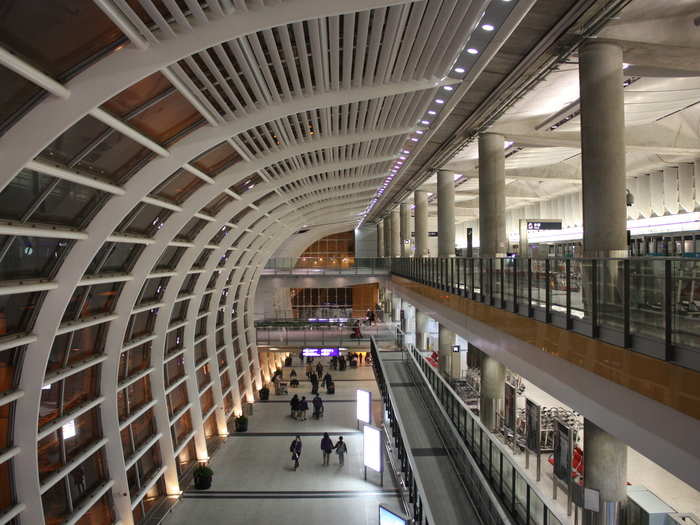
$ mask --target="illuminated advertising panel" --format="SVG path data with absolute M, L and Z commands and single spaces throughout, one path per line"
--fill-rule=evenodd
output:
M 406 525 L 409 523 L 408 519 L 397 513 L 396 513 L 381 505 L 379 507 L 379 525 Z
M 371 394 L 369 391 L 361 390 L 357 390 L 356 393 L 357 405 L 356 409 L 357 415 L 357 420 L 367 424 L 371 424 Z
M 328 357 L 339 356 L 342 351 L 347 350 L 347 348 L 341 347 L 324 347 L 314 348 L 308 347 L 302 349 L 302 355 L 305 357 Z
M 364 466 L 378 472 L 382 472 L 382 439 L 380 429 L 366 424 L 363 428 L 363 446 Z

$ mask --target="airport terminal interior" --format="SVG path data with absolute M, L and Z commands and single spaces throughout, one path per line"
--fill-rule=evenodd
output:
M 463 525 L 700 525 L 700 0 L 0 0 L 0 525 Z

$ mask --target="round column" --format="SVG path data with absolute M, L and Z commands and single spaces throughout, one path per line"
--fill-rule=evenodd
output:
M 579 70 L 581 121 L 583 232 L 584 255 L 594 257 L 627 256 L 626 224 L 626 177 L 624 124 L 623 57 L 621 46 L 613 43 L 589 41 L 579 49 Z
M 428 257 L 428 192 L 421 190 L 414 191 L 414 199 L 415 207 L 414 211 L 415 219 L 415 257 Z
M 427 315 L 417 308 L 416 308 L 415 312 L 416 340 L 416 347 L 420 350 L 426 350 L 427 348 L 428 327 L 429 323 L 429 319 Z
M 377 257 L 384 257 L 384 226 L 383 222 L 379 222 L 376 224 L 377 232 Z
M 410 223 L 411 215 L 410 205 L 407 203 L 400 203 L 400 226 L 401 248 L 401 256 L 405 258 L 410 256 L 410 251 L 411 229 Z
M 504 396 L 505 370 L 505 366 L 495 359 L 481 351 L 481 382 L 480 405 L 480 418 L 482 422 L 490 431 L 494 431 L 497 426 L 497 415 L 498 411 L 502 405 Z
M 401 257 L 401 244 L 400 221 L 400 212 L 398 208 L 394 208 L 391 213 L 391 250 L 390 257 Z
M 391 216 L 387 214 L 384 218 L 382 222 L 383 228 L 383 235 L 384 244 L 383 257 L 391 257 Z
M 438 257 L 453 257 L 455 249 L 455 201 L 454 176 L 452 172 L 445 170 L 440 170 L 437 172 L 438 200 Z
M 599 507 L 600 511 L 596 514 L 590 511 L 584 511 L 583 525 L 596 525 L 600 524 L 613 525 L 621 523 L 621 516 L 627 496 L 626 484 L 627 480 L 627 445 L 602 429 L 586 418 L 584 424 L 584 445 L 585 487 L 599 491 L 600 496 Z
M 504 136 L 491 133 L 486 133 L 479 136 L 479 213 L 480 257 L 494 257 L 505 256 L 507 252 L 507 243 L 505 213 L 505 167 Z
M 438 340 L 439 369 L 442 374 L 448 377 L 453 377 L 454 368 L 453 363 L 454 358 L 452 348 L 455 343 L 456 335 L 441 324 L 439 325 Z M 459 353 L 455 355 L 459 358 Z

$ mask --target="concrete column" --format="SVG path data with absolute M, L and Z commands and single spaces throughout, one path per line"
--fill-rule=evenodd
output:
M 505 367 L 500 362 L 481 351 L 481 373 L 480 416 L 482 423 L 491 431 L 495 430 L 497 425 L 497 413 L 503 404 L 505 376 Z
M 586 419 L 584 423 L 584 441 L 585 487 L 599 491 L 600 497 L 600 512 L 596 514 L 590 511 L 584 511 L 583 525 L 596 525 L 600 524 L 613 525 L 621 523 L 621 513 L 623 505 L 627 498 L 626 484 L 627 478 L 627 445 Z
M 410 256 L 411 225 L 410 224 L 411 214 L 410 205 L 407 203 L 400 203 L 400 227 L 401 249 L 401 256 L 405 258 Z
M 377 231 L 377 257 L 384 257 L 384 223 L 379 221 L 376 225 Z
M 429 319 L 428 316 L 417 308 L 416 307 L 415 314 L 416 336 L 416 347 L 420 350 L 427 350 L 427 343 Z
M 579 49 L 579 70 L 581 121 L 583 229 L 584 256 L 627 256 L 626 227 L 626 191 L 623 78 L 623 56 L 621 47 L 613 43 L 589 41 Z
M 392 300 L 392 320 L 397 323 L 400 321 L 400 313 L 402 305 L 402 298 L 396 295 L 393 295 Z
M 387 214 L 382 221 L 383 227 L 384 252 L 383 250 L 384 257 L 391 257 L 391 216 Z
M 455 201 L 454 176 L 452 172 L 445 170 L 441 170 L 437 171 L 438 213 L 438 257 L 450 257 L 454 256 L 455 246 Z
M 401 244 L 400 221 L 400 212 L 398 208 L 394 208 L 391 213 L 391 250 L 390 257 L 401 257 Z
M 415 207 L 414 211 L 415 219 L 415 257 L 428 257 L 428 192 L 421 190 L 414 191 L 414 199 Z
M 459 354 L 452 351 L 452 348 L 455 343 L 456 335 L 441 324 L 439 325 L 438 340 L 439 370 L 444 375 L 448 377 L 457 377 L 459 374 Z
M 480 257 L 488 257 L 505 256 L 507 252 L 507 244 L 505 210 L 505 169 L 504 136 L 492 133 L 484 133 L 479 136 L 479 211 Z

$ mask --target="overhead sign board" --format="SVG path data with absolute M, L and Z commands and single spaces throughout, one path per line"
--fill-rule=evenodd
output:
M 302 355 L 305 357 L 328 357 L 339 356 L 341 351 L 348 350 L 344 347 L 333 347 L 311 348 L 302 348 Z
M 562 230 L 562 220 L 541 220 L 527 220 L 527 230 L 530 232 L 534 231 L 555 230 Z

